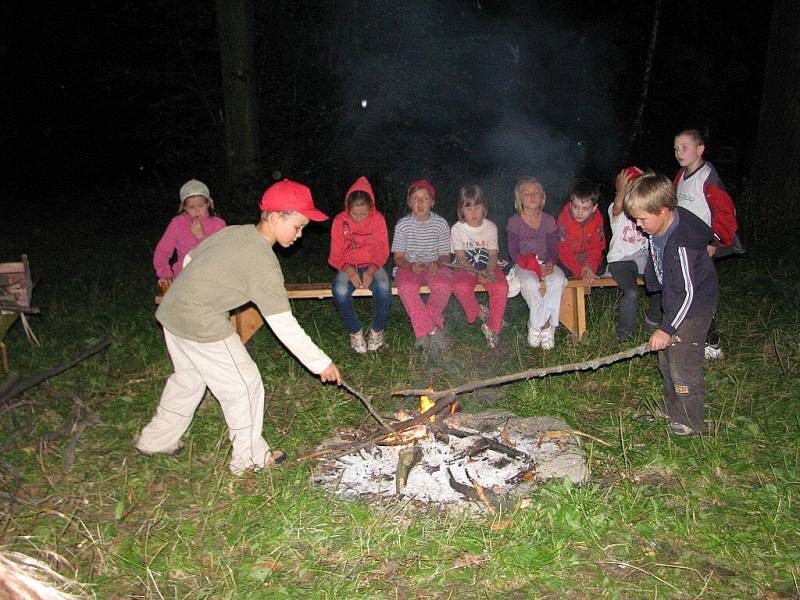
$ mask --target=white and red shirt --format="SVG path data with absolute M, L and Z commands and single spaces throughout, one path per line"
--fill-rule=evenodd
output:
M 728 246 L 733 242 L 738 226 L 735 209 L 732 199 L 725 189 L 717 172 L 711 163 L 705 162 L 696 170 L 689 175 L 684 167 L 678 173 L 673 182 L 677 192 L 678 205 L 690 211 L 711 227 L 721 247 Z

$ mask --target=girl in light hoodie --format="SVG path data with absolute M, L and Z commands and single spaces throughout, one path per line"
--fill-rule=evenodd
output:
M 341 316 L 353 349 L 360 354 L 377 350 L 385 344 L 385 329 L 392 297 L 390 281 L 384 268 L 389 254 L 388 232 L 384 216 L 376 210 L 374 193 L 368 180 L 362 176 L 357 179 L 348 190 L 345 199 L 345 209 L 334 218 L 331 230 L 331 245 L 328 262 L 337 270 L 332 286 L 334 303 Z M 374 300 L 372 321 L 367 339 L 363 336 L 362 325 L 355 312 L 352 298 L 356 289 L 370 289 Z

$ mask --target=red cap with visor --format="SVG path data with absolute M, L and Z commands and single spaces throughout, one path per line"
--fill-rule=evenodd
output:
M 328 219 L 329 217 L 317 209 L 314 205 L 310 189 L 306 186 L 287 179 L 285 179 L 270 186 L 264 193 L 260 202 L 260 211 L 294 211 L 303 215 L 312 221 L 323 221 Z

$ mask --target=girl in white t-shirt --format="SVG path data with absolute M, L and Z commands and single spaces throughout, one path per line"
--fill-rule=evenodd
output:
M 473 324 L 479 317 L 483 322 L 480 327 L 490 348 L 495 348 L 499 341 L 508 294 L 508 285 L 502 270 L 497 266 L 498 252 L 498 237 L 496 224 L 485 218 L 488 210 L 488 205 L 478 185 L 468 185 L 460 188 L 457 212 L 459 221 L 452 226 L 451 231 L 452 250 L 461 269 L 456 269 L 453 274 L 453 292 L 465 311 L 467 322 Z M 477 300 L 474 290 L 475 283 L 480 283 L 487 290 L 489 298 L 488 308 Z
M 628 167 L 618 174 L 616 180 L 616 195 L 614 201 L 608 208 L 612 235 L 607 256 L 608 267 L 607 272 L 617 283 L 623 294 L 618 307 L 617 334 L 620 340 L 626 340 L 632 336 L 636 327 L 639 293 L 639 288 L 637 278 L 643 274 L 648 255 L 647 238 L 637 227 L 635 222 L 626 215 L 623 209 L 623 201 L 629 183 L 644 172 L 635 167 Z M 650 296 L 649 306 L 645 318 L 645 327 L 651 331 L 657 327 L 661 319 L 661 293 L 655 293 Z

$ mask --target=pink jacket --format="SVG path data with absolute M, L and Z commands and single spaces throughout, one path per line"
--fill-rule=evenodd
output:
M 376 210 L 374 193 L 368 180 L 362 176 L 356 180 L 345 195 L 345 210 L 341 212 L 334 218 L 331 229 L 331 244 L 328 263 L 338 270 L 343 270 L 346 265 L 361 266 L 373 265 L 377 268 L 382 268 L 387 261 L 389 253 L 388 232 L 384 216 Z M 347 199 L 353 191 L 365 191 L 372 200 L 368 216 L 362 222 L 356 222 L 350 217 Z
M 209 216 L 201 217 L 201 223 L 205 233 L 204 237 L 196 238 L 191 231 L 191 217 L 185 214 L 179 214 L 172 219 L 155 248 L 153 258 L 153 263 L 158 279 L 168 279 L 176 277 L 180 272 L 186 254 L 208 237 L 225 227 L 225 222 L 221 218 Z M 170 266 L 170 259 L 177 250 L 177 258 L 174 264 Z

